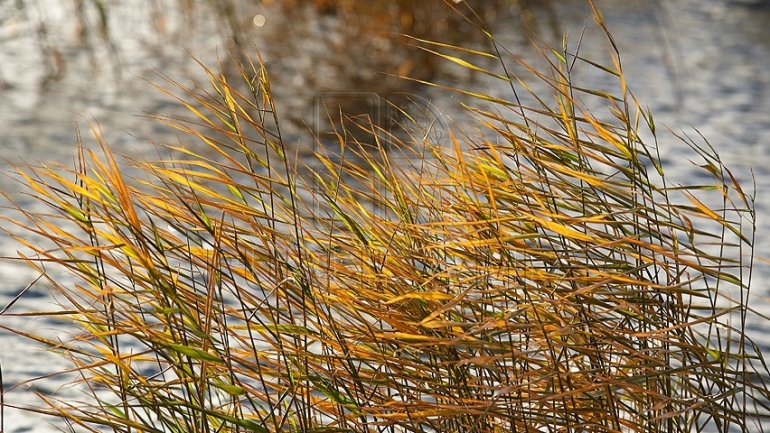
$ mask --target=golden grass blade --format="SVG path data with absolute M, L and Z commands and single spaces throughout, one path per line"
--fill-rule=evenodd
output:
M 103 140 L 101 153 L 82 151 L 75 171 L 42 166 L 21 171 L 20 179 L 49 212 L 38 214 L 21 209 L 15 237 L 33 253 L 22 257 L 49 280 L 62 305 L 59 311 L 0 313 L 66 319 L 72 336 L 61 341 L 15 331 L 63 355 L 93 403 L 45 400 L 51 409 L 33 409 L 69 420 L 87 430 L 170 432 L 497 432 L 674 432 L 743 430 L 766 415 L 770 372 L 747 330 L 753 211 L 750 198 L 710 148 L 694 146 L 715 185 L 672 185 L 654 148 L 640 138 L 656 129 L 650 110 L 643 110 L 628 89 L 617 53 L 610 53 L 610 67 L 562 50 L 545 49 L 546 70 L 522 64 L 519 77 L 491 39 L 502 72 L 479 66 L 463 56 L 491 58 L 491 53 L 413 38 L 445 62 L 510 82 L 513 100 L 479 91 L 423 82 L 470 98 L 464 103 L 480 134 L 451 132 L 438 142 L 429 134 L 401 134 L 367 125 L 375 145 L 347 159 L 322 152 L 298 171 L 283 142 L 264 64 L 236 65 L 237 76 L 206 70 L 209 92 L 171 83 L 192 119 L 160 119 L 206 149 L 169 146 L 180 157 L 134 164 L 147 179 L 129 180 Z M 617 88 L 611 91 L 585 89 L 572 82 L 579 67 L 609 76 Z M 533 79 L 555 96 L 533 94 L 529 108 L 519 98 Z M 354 147 L 343 130 L 336 132 L 341 156 Z M 55 265 L 70 274 L 60 281 L 49 269 Z M 606 107 L 608 113 L 588 112 L 588 105 Z

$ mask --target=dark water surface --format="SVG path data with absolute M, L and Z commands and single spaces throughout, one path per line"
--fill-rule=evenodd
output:
M 89 35 L 77 36 L 71 1 L 31 0 L 23 15 L 14 10 L 13 2 L 0 2 L 0 173 L 11 173 L 13 163 L 51 161 L 70 164 L 74 156 L 76 123 L 87 133 L 89 120 L 98 121 L 115 151 L 139 158 L 155 158 L 161 151 L 152 141 L 175 141 L 171 131 L 141 116 L 143 112 L 181 113 L 182 109 L 147 83 L 161 73 L 187 84 L 204 76 L 188 55 L 193 54 L 210 65 L 227 56 L 222 34 L 206 16 L 209 12 L 202 5 L 190 15 L 172 7 L 185 1 L 164 3 L 163 22 L 153 18 L 150 0 L 117 1 L 109 13 L 109 41 L 98 35 L 98 26 L 91 26 Z M 757 187 L 758 236 L 756 254 L 770 258 L 770 24 L 770 8 L 760 2 L 717 0 L 607 0 L 598 2 L 618 44 L 631 88 L 654 111 L 657 123 L 667 125 L 675 131 L 700 132 L 715 147 L 737 176 L 750 184 L 752 169 Z M 330 51 L 330 47 L 346 47 L 334 41 L 336 24 L 327 17 L 294 24 L 255 5 L 242 19 L 264 14 L 264 24 L 251 30 L 257 48 L 264 52 L 271 72 L 279 77 L 276 94 L 290 121 L 289 136 L 297 142 L 303 119 L 312 116 L 313 92 L 335 90 L 338 69 L 331 65 L 346 53 Z M 26 379 L 66 368 L 64 362 L 5 331 L 0 332 L 0 359 L 6 389 Z M 686 146 L 671 139 L 660 142 L 664 168 L 673 181 L 695 181 L 688 161 L 693 155 Z M 5 261 L 0 263 L 0 309 L 38 275 L 21 264 Z M 582 1 L 565 0 L 556 5 L 557 18 L 574 40 L 579 34 L 588 11 Z M 495 23 L 497 35 L 512 52 L 533 54 L 513 15 Z M 5 423 L 6 432 L 48 431 L 53 427 L 37 418 L 7 409 Z M 758 259 L 753 280 L 754 305 L 770 314 L 764 300 L 770 293 L 770 266 Z M 8 315 L 0 317 L 0 325 L 40 330 L 54 337 L 62 332 L 54 320 L 28 319 Z M 9 312 L 45 309 L 52 304 L 43 284 L 33 287 Z M 455 100 L 445 93 L 428 91 L 422 94 L 448 119 L 462 119 Z M 59 388 L 63 381 L 51 380 L 34 384 L 32 390 L 69 399 L 83 397 L 76 388 Z M 1 176 L 0 189 L 23 207 L 32 208 L 34 202 L 20 193 L 13 177 Z M 602 36 L 590 31 L 584 42 L 584 52 L 602 59 L 606 44 Z M 479 78 L 465 84 L 490 94 L 505 95 L 509 90 L 496 81 Z M 8 393 L 6 402 L 29 405 L 36 401 L 32 391 L 22 386 Z M 770 324 L 758 320 L 750 324 L 755 338 L 770 348 Z M 12 240 L 0 234 L 0 256 L 14 256 L 18 247 Z M 46 23 L 47 35 L 41 36 L 40 23 Z M 98 16 L 91 10 L 89 20 L 98 23 Z

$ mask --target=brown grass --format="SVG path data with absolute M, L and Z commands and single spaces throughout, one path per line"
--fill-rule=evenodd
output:
M 212 71 L 209 93 L 182 94 L 194 107 L 190 122 L 167 121 L 207 147 L 206 152 L 178 146 L 176 160 L 136 163 L 145 177 L 129 180 L 105 143 L 101 153 L 81 149 L 75 170 L 39 168 L 20 171 L 25 184 L 51 211 L 12 222 L 52 242 L 52 249 L 20 240 L 34 254 L 26 257 L 38 269 L 51 262 L 69 269 L 78 283 L 50 279 L 77 333 L 69 342 L 42 341 L 71 361 L 94 400 L 81 404 L 48 400 L 52 408 L 32 410 L 65 418 L 84 429 L 147 432 L 301 431 L 412 432 L 677 432 L 759 430 L 768 395 L 766 365 L 746 332 L 754 212 L 751 199 L 710 149 L 692 143 L 693 157 L 712 182 L 680 185 L 669 180 L 657 156 L 655 121 L 627 89 L 617 51 L 605 67 L 560 49 L 546 52 L 550 68 L 514 78 L 507 67 L 493 73 L 513 90 L 508 101 L 465 89 L 452 89 L 478 100 L 468 113 L 482 132 L 431 143 L 429 134 L 415 133 L 410 140 L 381 129 L 371 132 L 382 141 L 373 153 L 359 152 L 356 162 L 317 155 L 324 168 L 316 177 L 299 175 L 286 152 L 263 67 L 242 67 L 239 87 Z M 576 68 L 596 68 L 617 84 L 614 94 L 579 88 L 572 80 Z M 478 56 L 500 56 L 434 44 L 447 61 L 468 65 Z M 554 95 L 533 94 L 534 105 L 519 104 L 527 80 L 540 80 Z M 581 100 L 602 101 L 607 113 L 587 112 Z

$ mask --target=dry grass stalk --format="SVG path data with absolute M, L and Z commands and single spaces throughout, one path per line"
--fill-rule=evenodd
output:
M 753 218 L 752 201 L 713 152 L 693 145 L 694 154 L 713 181 L 707 185 L 672 185 L 663 174 L 654 145 L 643 143 L 642 130 L 654 138 L 655 122 L 627 90 L 616 52 L 613 66 L 601 66 L 564 51 L 550 52 L 551 70 L 530 72 L 553 90 L 554 98 L 533 94 L 536 105 L 519 105 L 520 80 L 505 71 L 495 74 L 516 89 L 508 101 L 458 88 L 481 103 L 473 112 L 485 133 L 464 141 L 453 135 L 447 142 L 430 142 L 421 135 L 409 140 L 373 130 L 391 150 L 360 154 L 357 163 L 317 156 L 327 171 L 313 180 L 297 174 L 285 153 L 263 67 L 241 68 L 246 93 L 212 71 L 210 94 L 186 94 L 196 120 L 175 126 L 208 146 L 208 153 L 176 146 L 177 160 L 139 163 L 149 180 L 126 180 L 106 144 L 101 155 L 83 149 L 74 171 L 43 168 L 21 171 L 25 183 L 52 211 L 14 222 L 53 242 L 55 249 L 27 243 L 33 267 L 52 262 L 70 269 L 78 284 L 50 279 L 79 333 L 68 342 L 43 341 L 70 359 L 94 397 L 90 404 L 50 401 L 51 409 L 39 409 L 95 432 L 101 426 L 120 432 L 343 432 L 576 432 L 587 431 L 680 432 L 753 428 L 768 397 L 766 366 L 745 331 Z M 601 69 L 618 84 L 616 95 L 579 88 L 571 79 L 577 67 Z M 498 57 L 457 47 L 432 46 L 449 60 L 471 66 L 474 56 Z M 604 120 L 582 108 L 581 99 L 601 99 L 612 117 Z

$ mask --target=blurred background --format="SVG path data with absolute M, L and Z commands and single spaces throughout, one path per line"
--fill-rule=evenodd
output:
M 223 73 L 233 73 L 230 55 L 242 60 L 263 58 L 270 75 L 285 141 L 301 158 L 313 151 L 313 136 L 329 129 L 318 107 L 338 107 L 350 115 L 365 114 L 382 124 L 393 121 L 379 111 L 387 100 L 400 104 L 397 95 L 412 95 L 448 128 L 474 129 L 457 95 L 396 77 L 403 76 L 510 98 L 510 88 L 497 80 L 469 73 L 414 47 L 418 42 L 402 35 L 489 50 L 475 26 L 450 9 L 473 7 L 505 48 L 504 57 L 537 63 L 540 55 L 532 46 L 533 39 L 560 46 L 565 32 L 574 46 L 585 26 L 581 55 L 598 63 L 610 63 L 607 39 L 590 23 L 590 9 L 585 0 L 478 0 L 474 2 L 313 0 L 0 0 L 0 163 L 1 215 L 11 216 L 9 200 L 24 207 L 33 206 L 13 175 L 15 165 L 50 161 L 72 165 L 80 125 L 85 145 L 93 145 L 88 123 L 97 122 L 116 153 L 140 159 L 155 158 L 165 153 L 159 143 L 180 144 L 173 130 L 146 116 L 157 113 L 169 116 L 185 115 L 185 108 L 151 83 L 169 87 L 168 78 L 185 87 L 205 86 L 206 76 L 196 60 Z M 660 131 L 665 125 L 674 132 L 705 137 L 750 192 L 755 183 L 758 218 L 753 306 L 762 308 L 770 294 L 770 138 L 770 1 L 748 0 L 596 0 L 618 45 L 631 89 L 653 112 Z M 64 368 L 63 362 L 8 331 L 0 331 L 0 360 L 6 404 L 36 404 L 35 394 L 79 397 L 76 390 L 59 388 L 57 380 L 25 385 L 24 380 Z M 664 168 L 671 183 L 697 182 L 687 146 L 663 133 L 659 145 Z M 51 303 L 43 283 L 33 287 L 0 318 L 0 326 L 43 329 L 61 333 L 54 319 L 34 324 L 15 314 Z M 0 310 L 37 277 L 22 262 L 0 261 Z M 50 431 L 50 425 L 8 407 L 4 418 L 6 432 Z M 752 323 L 754 338 L 770 349 L 770 322 Z M 604 77 L 586 70 L 579 80 L 598 89 L 608 86 Z M 9 237 L 0 234 L 0 256 L 15 256 L 18 246 Z

